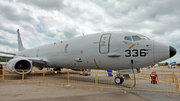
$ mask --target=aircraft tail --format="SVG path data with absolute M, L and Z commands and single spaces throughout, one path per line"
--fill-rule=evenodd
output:
M 17 35 L 18 41 L 17 39 L 18 43 L 18 51 L 21 51 L 26 50 L 23 46 L 21 39 L 20 33 L 19 32 L 19 28 L 17 31 Z

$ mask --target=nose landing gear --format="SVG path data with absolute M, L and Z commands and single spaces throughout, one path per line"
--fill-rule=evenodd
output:
M 114 80 L 116 84 L 122 84 L 124 81 L 124 77 L 122 76 L 116 76 Z

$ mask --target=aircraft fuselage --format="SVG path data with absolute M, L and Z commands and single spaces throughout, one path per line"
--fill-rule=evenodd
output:
M 164 44 L 161 44 L 155 41 L 147 39 L 143 39 L 144 36 L 136 33 L 124 32 L 102 32 L 104 33 L 99 33 L 82 36 L 67 40 L 63 41 L 61 41 L 46 45 L 26 50 L 21 51 L 16 54 L 16 56 L 45 58 L 50 62 L 46 63 L 51 67 L 56 68 L 61 68 L 82 69 L 96 69 L 113 70 L 130 69 L 131 67 L 131 60 L 135 61 L 134 62 L 133 66 L 136 68 L 140 68 L 146 66 L 162 61 L 171 57 L 172 56 L 171 51 L 172 51 L 172 47 Z M 141 38 L 139 39 L 136 37 L 133 36 L 138 36 Z

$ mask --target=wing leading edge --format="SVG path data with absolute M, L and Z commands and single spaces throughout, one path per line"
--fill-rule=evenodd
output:
M 9 59 L 15 58 L 13 57 L 17 54 L 13 53 L 3 52 L 0 52 L 1 54 L 0 53 L 0 58 Z

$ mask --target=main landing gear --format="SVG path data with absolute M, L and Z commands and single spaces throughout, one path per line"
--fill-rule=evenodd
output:
M 121 75 L 117 75 L 114 80 L 116 84 L 122 84 L 124 81 L 124 77 Z
M 61 68 L 54 68 L 53 71 L 55 73 L 60 73 L 61 72 Z

